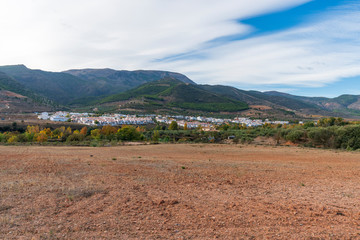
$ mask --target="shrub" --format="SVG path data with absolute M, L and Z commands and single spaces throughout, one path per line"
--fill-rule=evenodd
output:
M 79 142 L 84 140 L 84 135 L 79 133 L 73 133 L 73 134 L 67 137 L 66 141 L 68 142 L 77 141 Z
M 352 150 L 360 149 L 360 126 L 345 126 L 347 127 L 342 127 L 336 130 L 336 147 L 345 149 Z
M 140 132 L 138 132 L 134 126 L 123 126 L 121 129 L 120 128 L 116 134 L 118 140 L 133 141 L 137 141 L 142 139 L 142 136 Z
M 13 143 L 17 142 L 17 136 L 16 135 L 12 135 L 7 141 L 9 143 Z
M 321 145 L 325 147 L 335 147 L 335 134 L 333 130 L 334 129 L 326 128 L 313 128 L 315 129 L 311 129 L 308 133 L 309 138 L 311 139 L 314 145 Z
M 304 138 L 305 134 L 306 133 L 302 130 L 292 130 L 287 134 L 286 139 L 294 143 L 296 143 L 300 141 Z
M 6 141 L 6 137 L 5 134 L 1 133 L 0 134 L 0 142 L 5 142 Z

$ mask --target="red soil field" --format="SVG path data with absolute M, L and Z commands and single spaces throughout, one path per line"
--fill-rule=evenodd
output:
M 157 145 L 126 146 L 97 148 L 78 147 L 0 146 L 0 239 L 216 239 L 360 239 L 360 153 L 287 147 L 232 145 L 161 144 Z

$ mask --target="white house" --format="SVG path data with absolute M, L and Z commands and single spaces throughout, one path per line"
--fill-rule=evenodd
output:
M 53 121 L 64 122 L 68 121 L 69 118 L 61 116 L 54 115 L 50 117 L 50 120 Z
M 49 113 L 47 112 L 42 112 L 38 117 L 39 119 L 44 120 L 48 120 L 49 118 Z

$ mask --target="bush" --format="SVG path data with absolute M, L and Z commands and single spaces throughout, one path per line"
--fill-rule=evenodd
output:
M 17 136 L 16 135 L 12 135 L 7 141 L 9 143 L 13 143 L 17 142 Z
M 6 141 L 6 137 L 5 134 L 1 133 L 0 134 L 0 142 L 5 142 Z
M 73 133 L 72 135 L 68 136 L 66 140 L 67 142 L 71 142 L 75 141 L 79 142 L 84 140 L 84 135 L 79 133 Z
M 300 141 L 304 138 L 305 134 L 306 133 L 302 130 L 298 130 L 294 129 L 296 130 L 292 130 L 286 135 L 286 139 L 294 143 L 296 143 Z
M 116 134 L 118 140 L 131 141 L 135 141 L 142 140 L 142 134 L 136 130 L 136 128 L 132 126 L 123 126 L 121 129 L 120 128 Z
M 332 128 L 313 128 L 315 129 L 311 129 L 308 133 L 309 138 L 310 138 L 314 145 L 321 145 L 325 147 L 332 147 L 332 148 L 336 147 L 335 142 L 335 134 Z
M 355 150 L 360 149 L 360 126 L 345 126 L 347 127 L 342 127 L 336 130 L 336 147 L 351 150 Z

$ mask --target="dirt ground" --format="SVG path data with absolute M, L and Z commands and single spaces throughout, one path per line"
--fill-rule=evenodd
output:
M 0 239 L 215 239 L 360 239 L 360 153 L 285 147 L 230 145 L 162 144 L 154 145 L 107 147 L 102 148 L 78 147 L 0 146 Z

